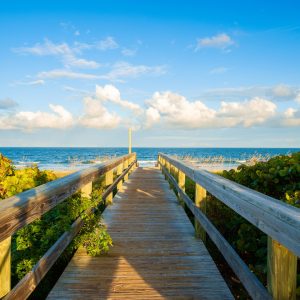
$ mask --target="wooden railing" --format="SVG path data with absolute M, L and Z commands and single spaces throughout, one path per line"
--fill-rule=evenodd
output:
M 114 188 L 121 189 L 123 180 L 128 180 L 128 174 L 136 166 L 136 153 L 125 155 L 77 172 L 64 177 L 29 190 L 4 200 L 0 201 L 0 298 L 4 296 L 4 299 L 26 299 L 32 292 L 80 230 L 84 223 L 84 220 L 78 217 L 71 226 L 69 231 L 65 232 L 45 254 L 28 274 L 11 290 L 11 237 L 16 231 L 39 218 L 45 213 L 79 190 L 81 190 L 82 195 L 89 198 L 92 191 L 92 183 L 101 176 L 105 174 L 105 182 L 108 187 L 106 191 L 102 194 L 102 199 L 109 203 L 112 201 L 113 193 Z M 91 208 L 86 211 L 87 215 L 93 213 L 95 208 Z M 113 173 L 115 169 L 118 176 L 113 182 Z
M 158 156 L 159 165 L 166 177 L 175 188 L 181 200 L 183 200 L 194 216 L 195 220 L 195 224 L 196 236 L 200 237 L 205 241 L 206 232 L 214 243 L 253 299 L 269 299 L 272 297 L 275 299 L 296 299 L 297 256 L 300 256 L 300 210 L 297 208 L 233 182 L 222 177 L 204 170 L 197 169 L 190 165 L 162 153 Z M 232 209 L 262 231 L 268 235 L 268 287 L 269 293 L 236 252 L 205 215 L 206 199 L 206 192 L 208 192 Z M 193 202 L 185 192 L 185 175 L 196 183 L 195 194 L 195 202 Z M 178 177 L 178 182 L 174 178 Z

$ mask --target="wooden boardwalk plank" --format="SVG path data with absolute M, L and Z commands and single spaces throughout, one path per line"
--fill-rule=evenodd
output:
M 114 245 L 107 255 L 96 257 L 88 256 L 83 248 L 78 250 L 51 292 L 48 297 L 49 300 L 58 299 L 195 299 L 234 299 L 202 242 L 194 237 L 194 229 L 188 218 L 159 170 L 155 168 L 138 168 L 131 175 L 123 190 L 114 197 L 114 204 L 106 209 L 103 215 Z

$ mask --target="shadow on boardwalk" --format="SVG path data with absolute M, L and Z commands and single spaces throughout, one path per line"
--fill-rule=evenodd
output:
M 163 298 L 182 299 L 234 299 L 202 242 L 194 237 L 194 229 L 183 209 L 178 203 L 175 195 L 170 189 L 159 170 L 154 168 L 138 168 L 130 177 L 123 190 L 116 195 L 113 205 L 107 208 L 104 214 L 104 219 L 115 245 L 106 256 L 91 257 L 86 254 L 85 250 L 79 249 L 52 291 L 47 299 L 159 299 Z

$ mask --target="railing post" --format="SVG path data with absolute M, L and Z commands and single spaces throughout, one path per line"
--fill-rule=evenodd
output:
M 117 170 L 117 174 L 118 176 L 122 174 L 123 170 L 123 163 L 122 163 L 118 165 Z M 119 181 L 117 185 L 117 189 L 118 191 L 122 189 L 123 179 Z
M 288 249 L 270 237 L 268 237 L 268 248 L 267 265 L 267 269 L 268 289 L 274 300 L 279 300 L 283 299 L 292 300 L 296 299 L 297 268 L 297 256 L 292 252 Z
M 123 166 L 123 168 L 124 170 L 128 168 L 129 162 L 128 163 L 128 158 L 124 161 Z M 128 171 L 124 177 L 124 181 L 127 181 L 128 179 Z
M 166 164 L 166 168 L 167 168 L 169 175 L 170 173 L 170 171 L 171 167 L 170 162 L 167 162 Z
M 184 192 L 185 190 L 185 173 L 184 173 L 180 170 L 178 170 L 178 185 Z
M 87 183 L 89 184 L 84 185 L 81 189 L 81 194 L 83 197 L 90 198 L 92 190 L 92 182 Z
M 9 237 L 4 240 L 0 242 L 0 299 L 4 296 L 10 291 L 11 287 L 11 237 Z
M 177 169 L 174 165 L 174 178 L 177 179 L 178 179 L 178 167 Z
M 113 169 L 105 173 L 105 185 L 106 187 L 112 184 L 113 182 Z M 106 198 L 106 202 L 107 204 L 111 204 L 112 202 L 113 197 L 113 193 L 111 192 Z
M 206 191 L 203 187 L 196 183 L 195 186 L 195 205 L 200 208 L 201 211 L 205 214 L 206 214 Z M 196 237 L 201 238 L 204 243 L 206 242 L 206 233 L 205 231 L 197 220 L 195 218 L 195 231 Z

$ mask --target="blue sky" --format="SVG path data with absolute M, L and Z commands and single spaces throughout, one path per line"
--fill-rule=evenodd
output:
M 300 5 L 298 1 L 82 1 L 21 1 L 0 1 L 0 34 L 1 38 L 0 55 L 1 68 L 0 77 L 0 146 L 127 146 L 127 127 L 133 127 L 134 146 L 223 147 L 300 147 L 300 141 Z

